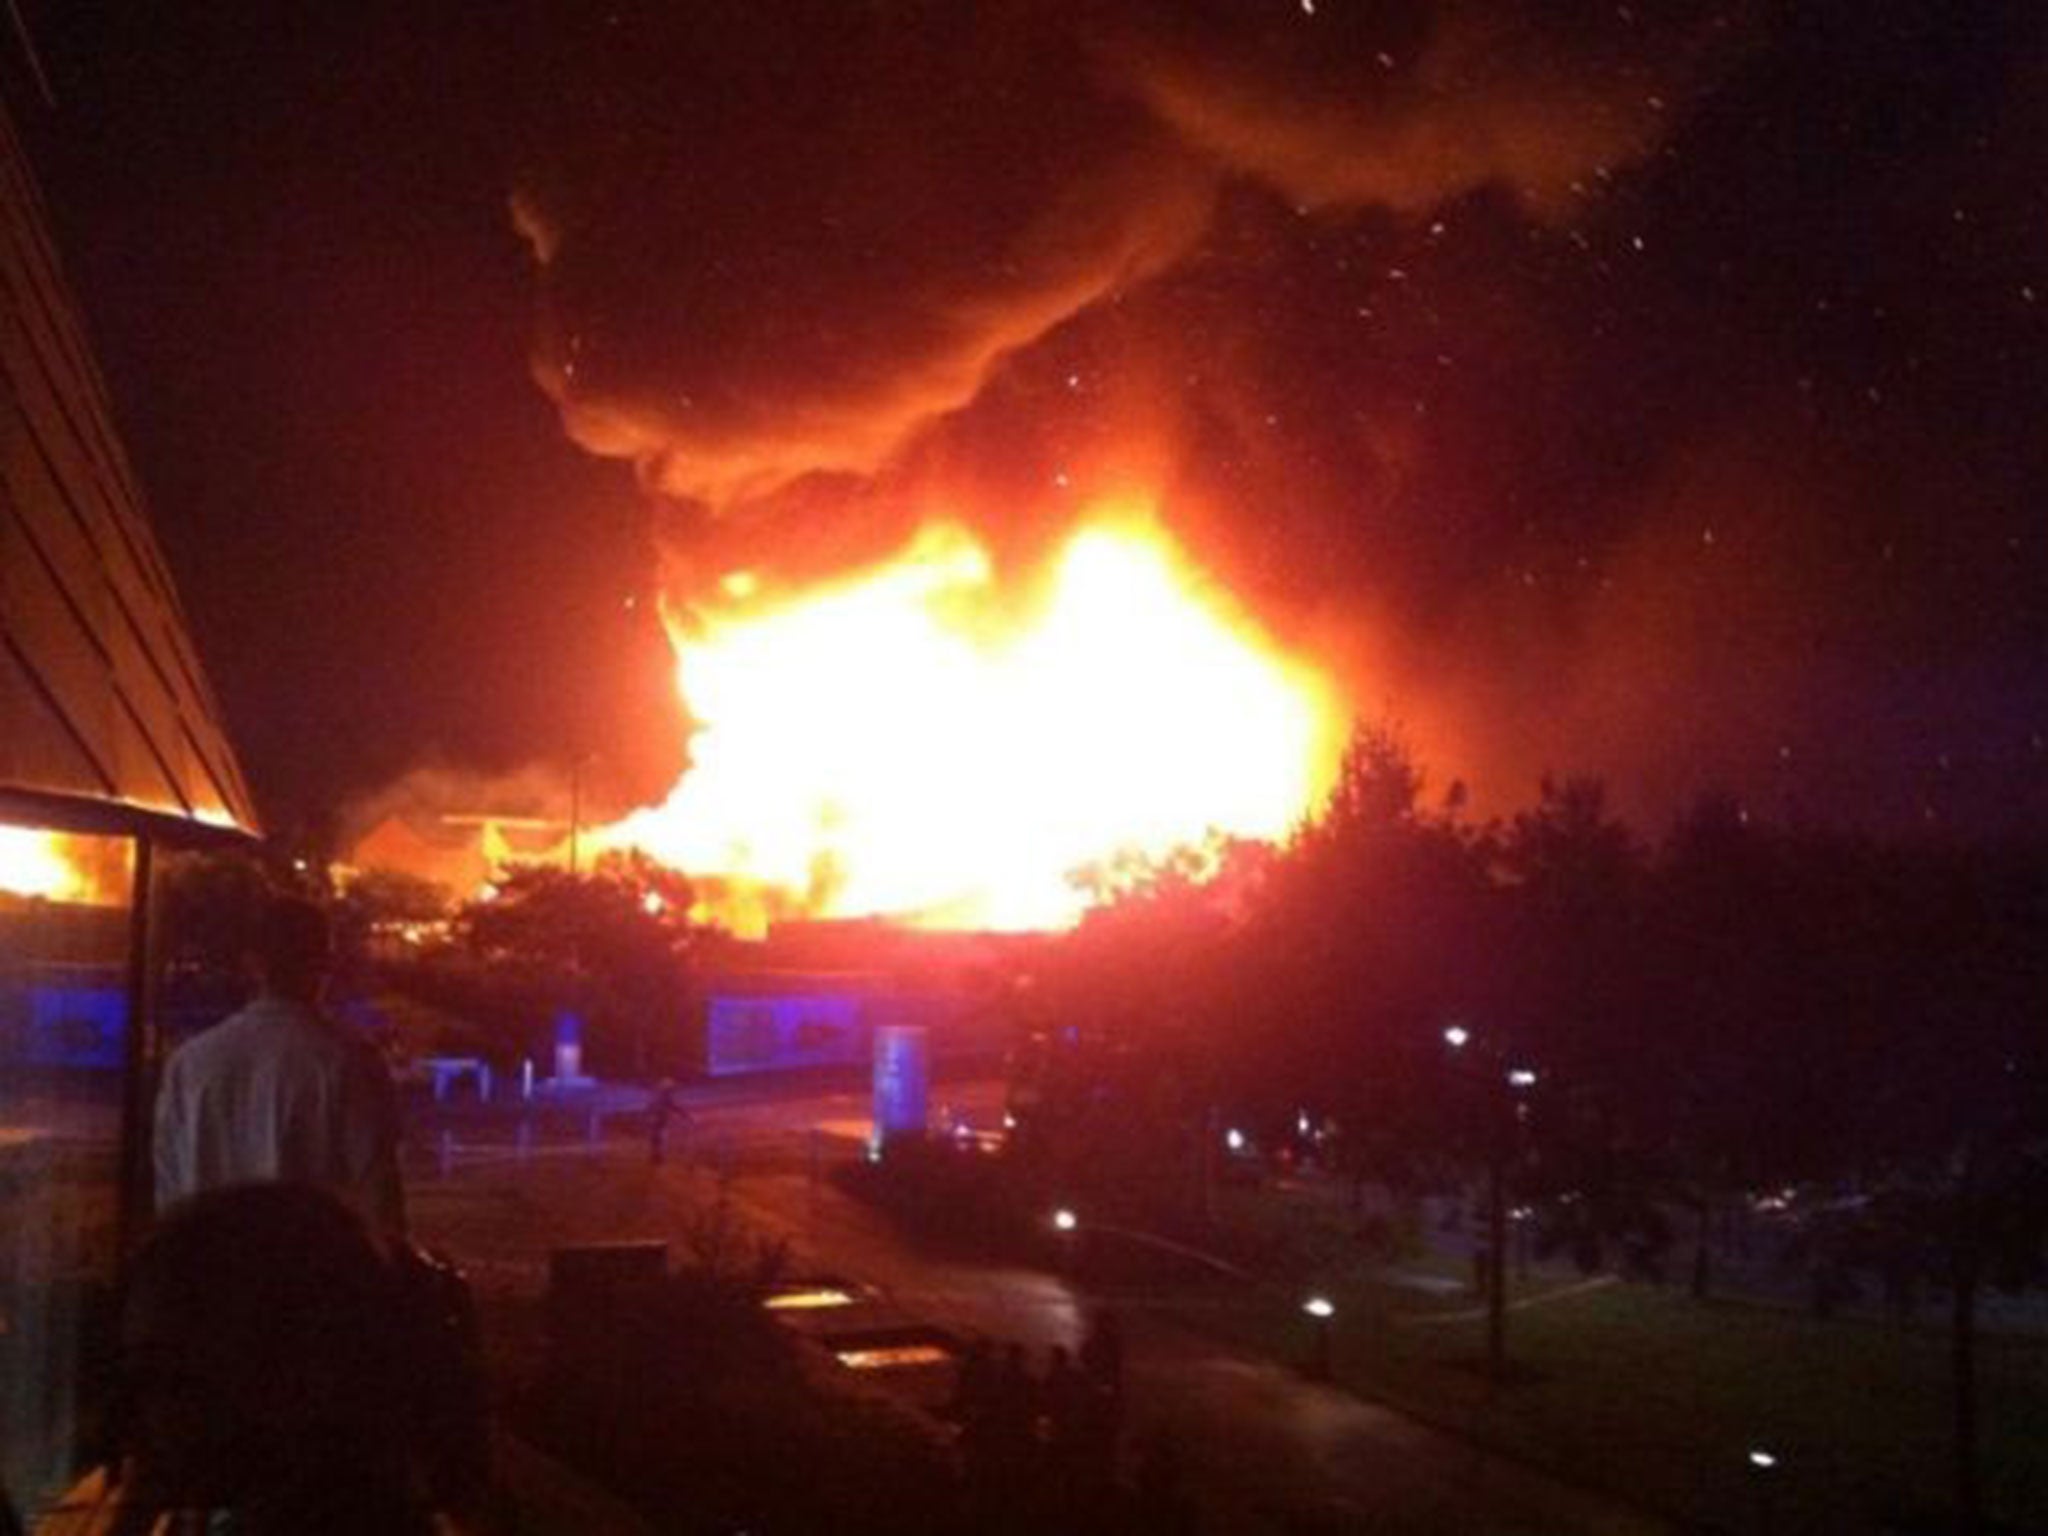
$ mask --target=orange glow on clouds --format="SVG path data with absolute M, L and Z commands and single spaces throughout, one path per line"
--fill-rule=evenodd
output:
M 1078 528 L 1022 597 L 1001 588 L 984 547 L 957 525 L 933 524 L 888 564 L 802 594 L 776 594 L 748 574 L 722 582 L 722 601 L 671 622 L 679 690 L 695 723 L 691 766 L 668 800 L 596 835 L 602 846 L 636 847 L 700 880 L 707 892 L 705 917 L 756 932 L 771 911 L 837 917 L 885 914 L 927 927 L 1025 929 L 1069 926 L 1086 904 L 1068 877 L 1081 866 L 1125 850 L 1157 855 L 1215 832 L 1267 840 L 1284 836 L 1328 792 L 1345 727 L 1335 688 L 1314 669 L 1288 656 L 1140 510 L 1101 509 Z

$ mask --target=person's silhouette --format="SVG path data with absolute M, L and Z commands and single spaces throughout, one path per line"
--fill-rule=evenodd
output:
M 127 1458 L 119 1530 L 144 1531 L 165 1511 L 225 1512 L 239 1536 L 316 1536 L 373 1530 L 398 1536 L 437 1529 L 427 1502 L 421 1408 L 415 1389 L 417 1338 L 397 1269 L 358 1216 L 329 1191 L 305 1185 L 253 1184 L 208 1191 L 176 1207 L 138 1253 L 126 1281 L 121 1344 L 122 1441 Z

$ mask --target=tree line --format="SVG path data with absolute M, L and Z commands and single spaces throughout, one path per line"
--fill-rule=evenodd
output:
M 1596 779 L 1544 780 L 1534 805 L 1500 822 L 1472 823 L 1457 789 L 1429 805 L 1422 772 L 1392 729 L 1357 729 L 1326 809 L 1280 849 L 1222 843 L 1155 864 L 1134 860 L 1085 872 L 1103 901 L 1061 949 L 1050 1011 L 1089 1022 L 1188 1118 L 1217 1105 L 1283 1139 L 1298 1120 L 1336 1125 L 1333 1153 L 1356 1178 L 1407 1196 L 1505 1156 L 1518 1204 L 1533 1210 L 1542 1242 L 1594 1264 L 1626 1257 L 1655 1268 L 1678 1239 L 1673 1216 L 1697 1222 L 1691 1282 L 1707 1289 L 1711 1223 L 1767 1191 L 1798 1190 L 1818 1212 L 1805 1233 L 1822 1306 L 1829 1278 L 1865 1270 L 1894 1298 L 1923 1286 L 1950 1297 L 1963 1386 L 1981 1289 L 2038 1283 L 2048 1222 L 2048 852 L 2039 842 L 1888 838 L 1768 823 L 1728 797 L 1700 800 L 1654 845 L 1617 818 Z M 1960 1398 L 1958 1436 L 1975 1437 Z

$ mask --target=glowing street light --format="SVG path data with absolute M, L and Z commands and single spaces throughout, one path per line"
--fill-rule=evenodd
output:
M 1756 1503 L 1755 1529 L 1767 1535 L 1778 1527 L 1775 1510 L 1778 1458 L 1775 1453 L 1762 1446 L 1752 1446 L 1746 1456 Z
M 1308 1297 L 1302 1304 L 1302 1311 L 1313 1320 L 1312 1350 L 1309 1363 L 1309 1373 L 1315 1380 L 1326 1381 L 1333 1377 L 1332 1322 L 1336 1308 L 1327 1296 L 1316 1294 Z
M 1078 1214 L 1072 1207 L 1060 1206 L 1053 1210 L 1050 1217 L 1054 1266 L 1059 1272 L 1071 1275 L 1077 1270 L 1080 1243 Z
M 1227 1130 L 1225 1138 L 1227 1147 L 1232 1153 L 1242 1152 L 1245 1147 L 1245 1137 L 1240 1129 L 1233 1127 Z
M 1507 1234 L 1505 1191 L 1506 1132 L 1497 1124 L 1490 1135 L 1487 1162 L 1487 1240 L 1480 1272 L 1486 1298 L 1488 1379 L 1497 1385 L 1506 1377 L 1505 1315 L 1506 1311 L 1505 1273 Z M 1482 1051 L 1484 1072 L 1476 1074 L 1452 1068 L 1453 1075 L 1488 1092 L 1490 1116 L 1507 1117 L 1508 1093 L 1495 1085 L 1503 1081 L 1490 1075 L 1503 1067 L 1501 1047 L 1496 1039 Z M 1441 1032 L 1446 1045 L 1454 1052 L 1462 1052 L 1475 1038 L 1466 1025 L 1454 1023 Z M 1512 1068 L 1505 1071 L 1507 1090 L 1520 1090 L 1534 1086 L 1537 1073 L 1526 1068 Z M 1512 1123 L 1526 1121 L 1528 1105 L 1516 1103 Z

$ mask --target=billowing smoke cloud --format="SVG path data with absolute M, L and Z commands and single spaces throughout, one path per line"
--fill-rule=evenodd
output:
M 1000 360 L 1090 305 L 1178 259 L 1202 233 L 1212 193 L 1208 176 L 1137 105 L 1096 90 L 1078 39 L 1028 6 L 726 6 L 646 10 L 603 27 L 585 62 L 603 86 L 570 93 L 542 173 L 521 185 L 514 209 L 544 271 L 546 310 L 537 370 L 575 439 L 596 452 L 629 458 L 659 491 L 719 506 L 772 491 L 808 473 L 872 474 L 923 426 L 970 403 Z
M 795 580 L 881 552 L 934 500 L 980 518 L 998 550 L 1052 530 L 1103 487 L 1139 482 L 1284 638 L 1344 659 L 1361 707 L 1401 714 L 1440 773 L 1475 777 L 1483 809 L 1513 809 L 1541 771 L 1603 770 L 1646 824 L 1716 785 L 1819 815 L 1943 818 L 1974 802 L 2044 821 L 2048 600 L 2038 578 L 2039 402 L 2048 395 L 2048 279 L 2022 253 L 2043 249 L 2041 37 L 2027 6 L 1971 20 L 1941 0 L 1873 12 L 1856 0 L 1824 0 L 1760 22 L 1688 0 L 1352 4 L 1337 0 L 1106 0 L 1068 5 L 820 2 L 611 7 L 567 40 L 514 207 L 541 270 L 540 378 L 579 443 L 627 461 L 671 504 L 666 551 L 684 580 L 766 557 Z
M 1266 30 L 1254 48 L 1225 24 L 1190 30 L 1170 14 L 1136 35 L 1122 52 L 1128 77 L 1141 96 L 1188 144 L 1308 209 L 1380 207 L 1414 215 L 1486 185 L 1503 187 L 1536 212 L 1561 215 L 1584 204 L 1590 181 L 1638 160 L 1657 146 L 1714 53 L 1715 27 L 1646 34 L 1625 6 L 1590 27 L 1568 7 L 1443 6 L 1419 13 L 1395 7 L 1333 7 L 1322 17 L 1311 0 L 1291 26 Z
M 874 475 L 930 428 L 974 403 L 1003 364 L 1068 322 L 1188 260 L 1213 233 L 1219 192 L 1248 181 L 1303 207 L 1419 211 L 1491 185 L 1551 214 L 1584 200 L 1589 183 L 1649 151 L 1668 122 L 1680 71 L 1642 57 L 1641 34 L 1625 24 L 1563 30 L 1490 7 L 1317 16 L 1313 8 L 1051 7 L 1021 3 L 657 7 L 611 15 L 567 58 L 541 153 L 514 196 L 514 216 L 542 269 L 545 309 L 535 369 L 576 441 L 595 452 L 631 460 L 654 489 L 725 510 L 814 475 Z

